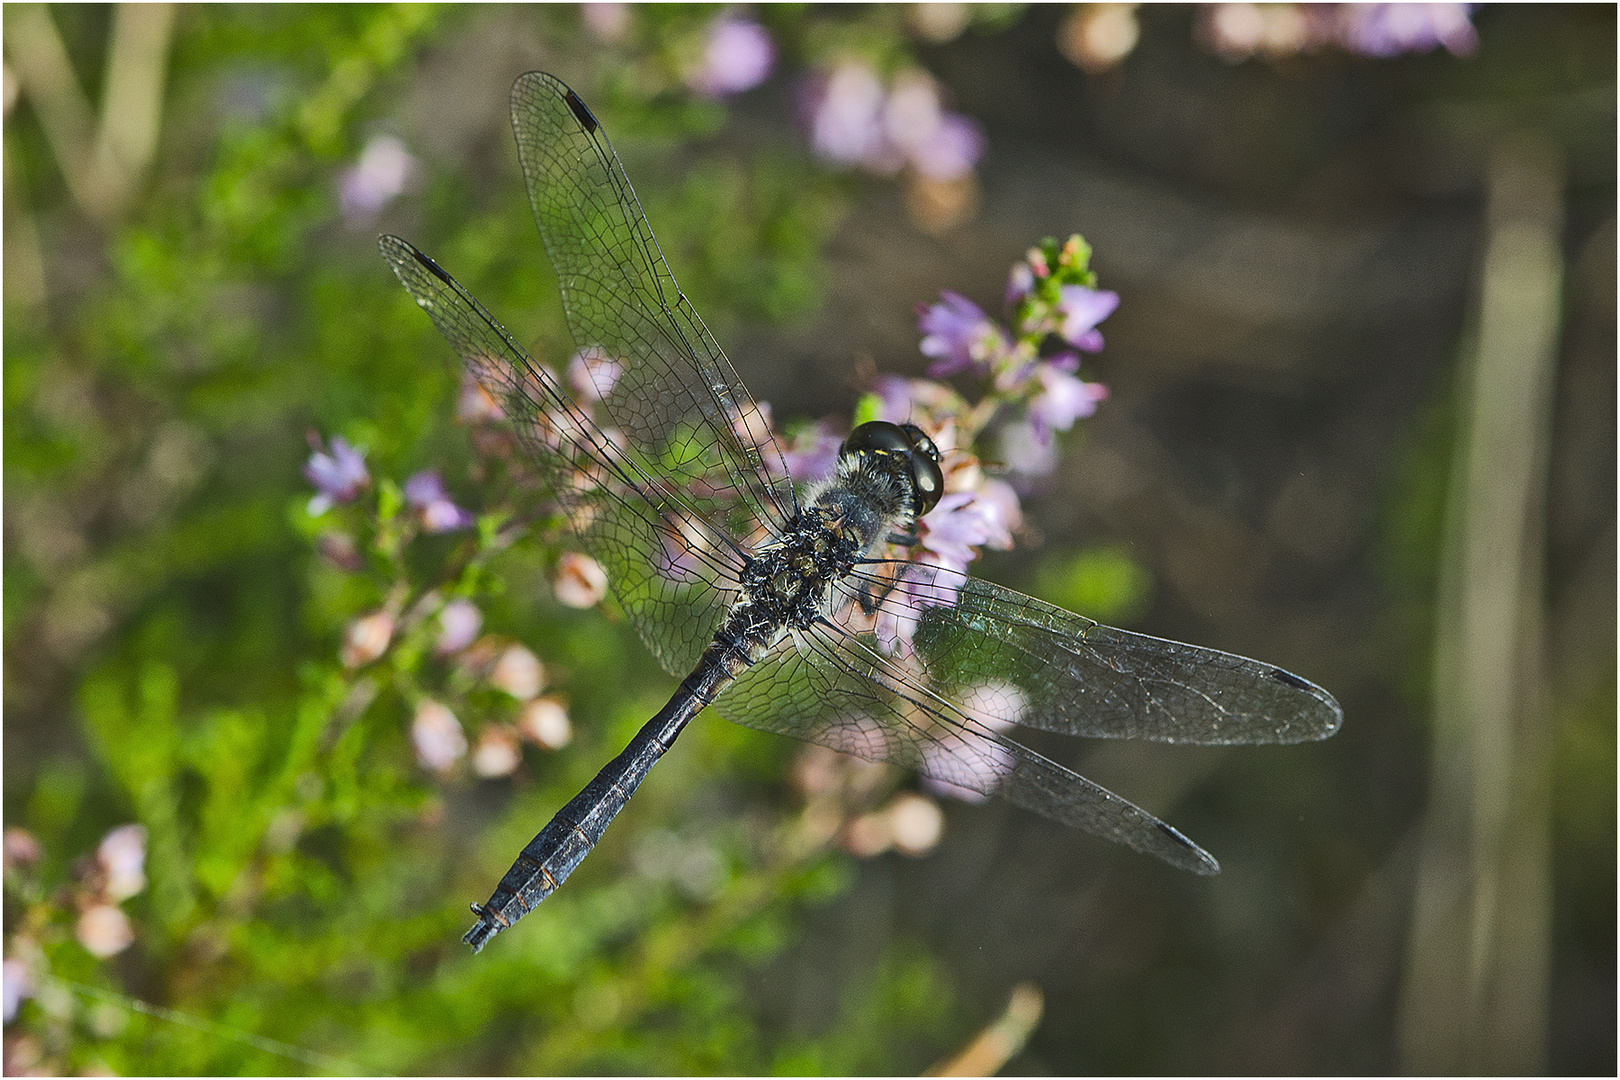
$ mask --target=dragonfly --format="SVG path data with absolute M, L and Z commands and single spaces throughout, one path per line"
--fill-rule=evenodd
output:
M 1323 739 L 1339 729 L 1342 709 L 1325 690 L 1274 665 L 1109 627 L 988 581 L 903 557 L 944 488 L 940 451 L 921 426 L 877 420 L 856 427 L 841 447 L 833 477 L 796 487 L 766 417 L 675 281 L 609 138 L 584 102 L 557 77 L 532 71 L 513 84 L 511 115 L 528 196 L 586 378 L 565 380 L 534 360 L 490 312 L 437 263 L 401 238 L 382 236 L 380 249 L 398 278 L 505 415 L 519 447 L 585 551 L 601 565 L 628 620 L 665 670 L 683 680 L 666 705 L 520 852 L 462 939 L 476 952 L 555 891 L 578 866 L 683 729 L 709 705 L 729 721 L 907 768 L 945 784 L 989 795 L 1200 874 L 1218 873 L 1216 860 L 1169 823 L 1008 737 L 1012 726 L 1070 735 L 1196 744 L 1287 744 Z

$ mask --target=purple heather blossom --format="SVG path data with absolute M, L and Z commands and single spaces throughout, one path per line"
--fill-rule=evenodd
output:
M 335 504 L 350 502 L 371 480 L 364 463 L 364 451 L 357 450 L 341 436 L 333 436 L 330 442 L 330 453 L 324 453 L 318 440 L 312 435 L 310 441 L 314 452 L 303 468 L 304 475 L 318 491 L 307 506 L 310 516 L 320 516 Z
M 1059 332 L 1066 341 L 1085 352 L 1095 353 L 1103 348 L 1103 337 L 1095 327 L 1118 307 L 1119 295 L 1115 292 L 1095 289 L 1079 285 L 1063 285 L 1059 290 L 1058 314 L 1061 320 Z
M 439 533 L 468 527 L 475 521 L 474 516 L 451 502 L 437 469 L 418 472 L 408 479 L 404 488 L 407 503 L 419 512 L 423 526 L 430 533 Z
M 822 156 L 842 165 L 858 166 L 882 175 L 893 174 L 909 163 L 924 179 L 940 182 L 954 181 L 970 173 L 982 154 L 985 140 L 977 124 L 963 115 L 943 111 L 934 79 L 919 71 L 902 72 L 887 91 L 874 70 L 860 63 L 846 63 L 822 78 L 810 93 L 809 122 L 812 146 Z
M 886 136 L 898 147 L 910 156 L 933 139 L 942 121 L 943 115 L 937 88 L 932 78 L 922 72 L 913 70 L 900 74 L 894 81 L 883 107 L 883 125 Z
M 874 71 L 862 64 L 848 62 L 824 77 L 811 93 L 809 125 L 812 146 L 818 154 L 838 164 L 862 166 L 880 172 L 895 172 L 903 165 L 904 158 L 886 136 L 883 123 L 885 95 L 882 83 Z
M 1340 39 L 1345 48 L 1373 58 L 1386 58 L 1405 53 L 1428 52 L 1441 45 L 1456 57 L 1473 54 L 1479 41 L 1471 20 L 1471 5 L 1460 3 L 1378 3 L 1340 5 Z
M 1027 404 L 1027 415 L 1037 436 L 1049 437 L 1052 430 L 1065 431 L 1071 428 L 1075 420 L 1093 415 L 1099 402 L 1107 397 L 1107 388 L 1104 384 L 1084 382 L 1060 364 L 1045 363 L 1038 366 L 1035 375 L 1040 388 Z
M 3 966 L 3 987 L 4 1021 L 7 1025 L 14 1019 L 23 1000 L 32 996 L 34 990 L 31 970 L 27 962 L 21 958 L 16 956 L 4 959 Z
M 925 562 L 956 574 L 965 574 L 967 567 L 977 556 L 976 547 L 990 546 L 1004 549 L 1011 546 L 1010 518 L 1004 495 L 1000 492 L 988 497 L 977 491 L 947 492 L 939 502 L 920 522 L 921 561 Z
M 416 756 L 421 765 L 436 772 L 445 772 L 466 754 L 468 746 L 465 734 L 457 718 L 445 705 L 430 699 L 424 699 L 418 704 L 411 728 L 411 737 Z
M 725 14 L 712 25 L 701 62 L 686 74 L 686 83 L 696 91 L 709 97 L 724 97 L 751 89 L 768 78 L 775 59 L 774 47 L 766 30 L 758 22 Z
M 448 602 L 439 612 L 440 632 L 435 643 L 436 652 L 448 654 L 460 651 L 475 639 L 482 625 L 482 615 L 478 607 L 468 600 L 459 598 Z
M 364 148 L 356 165 L 344 170 L 338 178 L 340 208 L 345 221 L 352 226 L 366 225 L 391 201 L 405 191 L 418 167 L 416 159 L 407 150 L 403 142 L 396 137 L 384 135 L 372 138 Z
M 105 875 L 104 897 L 115 903 L 140 893 L 147 885 L 145 870 L 147 829 L 136 823 L 113 828 L 98 845 L 96 857 Z
M 914 406 L 910 380 L 898 376 L 884 375 L 877 378 L 873 385 L 873 392 L 878 399 L 877 415 L 873 419 L 880 419 L 895 423 L 901 423 L 910 421 Z
M 999 431 L 998 448 L 1002 462 L 1015 477 L 1029 479 L 1048 475 L 1056 468 L 1058 457 L 1056 445 L 1049 432 L 1041 433 L 1029 420 L 1018 420 L 1004 425 Z
M 985 139 L 978 125 L 968 117 L 954 113 L 946 113 L 929 139 L 911 150 L 911 160 L 918 173 L 926 179 L 938 182 L 947 182 L 961 179 L 971 173 L 984 151 Z
M 1006 339 L 1002 332 L 979 307 L 960 295 L 947 290 L 941 293 L 942 301 L 919 310 L 918 327 L 923 336 L 919 351 L 935 360 L 927 369 L 929 376 L 940 378 L 970 370 L 986 370 L 990 357 L 1006 347 Z
M 624 372 L 624 365 L 611 357 L 598 346 L 590 346 L 575 353 L 568 364 L 567 377 L 579 400 L 587 403 L 603 400 L 611 394 Z
M 787 474 L 796 484 L 803 484 L 822 480 L 832 475 L 836 467 L 843 438 L 830 420 L 824 419 L 800 429 L 782 455 Z M 768 460 L 767 465 L 775 469 L 774 461 Z
M 1035 274 L 1027 261 L 1020 261 L 1011 268 L 1003 301 L 1010 310 L 1033 292 L 1035 283 Z

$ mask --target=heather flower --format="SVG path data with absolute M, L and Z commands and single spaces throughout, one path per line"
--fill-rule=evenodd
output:
M 9 1024 L 15 1017 L 22 1001 L 33 995 L 33 985 L 32 974 L 28 964 L 19 957 L 11 957 L 4 960 L 3 968 L 0 972 L 0 984 L 3 984 L 4 1023 Z
M 460 651 L 475 639 L 482 625 L 482 615 L 477 606 L 467 600 L 458 598 L 447 603 L 439 613 L 440 631 L 435 644 L 435 650 L 441 654 L 448 654 Z
M 1441 45 L 1455 56 L 1471 55 L 1478 45 L 1477 33 L 1471 23 L 1471 5 L 1459 3 L 1378 3 L 1374 4 L 1346 4 L 1339 7 L 1341 23 L 1340 39 L 1346 49 L 1374 58 L 1387 58 L 1403 53 L 1428 52 Z
M 1003 425 L 998 434 L 998 450 L 1001 461 L 1009 471 L 1019 477 L 1030 478 L 1048 475 L 1056 468 L 1058 458 L 1056 445 L 1049 432 L 1041 433 L 1030 420 L 1020 420 Z
M 568 745 L 572 737 L 571 724 L 565 707 L 559 699 L 548 696 L 534 698 L 525 705 L 517 724 L 519 734 L 545 749 L 556 750 Z
M 345 667 L 356 668 L 379 658 L 386 650 L 392 638 L 395 627 L 395 616 L 386 610 L 380 610 L 352 621 L 346 630 L 344 643 L 340 651 L 340 659 Z
M 522 702 L 537 696 L 544 683 L 544 669 L 537 656 L 522 644 L 512 644 L 502 652 L 490 674 L 490 684 Z
M 417 170 L 418 163 L 398 138 L 384 135 L 372 138 L 364 148 L 356 165 L 343 171 L 338 180 L 340 208 L 345 221 L 352 226 L 367 224 L 391 201 L 404 192 Z
M 1085 352 L 1096 353 L 1103 349 L 1103 337 L 1095 327 L 1116 309 L 1119 303 L 1119 296 L 1116 292 L 1099 290 L 1082 285 L 1064 285 L 1059 288 L 1060 297 L 1056 312 L 1060 322 L 1058 331 L 1066 341 Z
M 330 453 L 324 452 L 313 435 L 310 441 L 314 451 L 303 469 L 304 475 L 318 491 L 307 506 L 310 516 L 320 516 L 335 504 L 350 502 L 371 480 L 364 463 L 364 452 L 356 449 L 341 436 L 333 436 L 330 442 Z
M 1107 388 L 1103 384 L 1084 382 L 1059 363 L 1044 363 L 1037 366 L 1034 377 L 1040 389 L 1028 400 L 1027 415 L 1037 437 L 1049 436 L 1051 431 L 1065 431 L 1071 428 L 1075 420 L 1093 415 L 1099 402 L 1107 398 Z
M 586 28 L 601 41 L 612 43 L 622 40 L 629 28 L 632 13 L 630 4 L 616 2 L 593 2 L 581 4 L 581 16 Z
M 105 959 L 121 952 L 133 942 L 134 936 L 132 924 L 125 912 L 114 904 L 98 903 L 89 907 L 80 915 L 75 927 L 75 937 L 86 950 L 99 959 Z
M 430 533 L 439 533 L 468 527 L 475 521 L 474 517 L 451 501 L 437 470 L 423 470 L 409 478 L 404 487 L 407 503 L 418 512 L 424 529 Z
M 918 330 L 924 335 L 919 350 L 936 361 L 927 368 L 929 376 L 939 378 L 970 370 L 987 370 L 990 359 L 1006 349 L 1007 342 L 1001 330 L 971 301 L 951 291 L 942 291 L 940 302 L 919 310 Z
M 883 111 L 883 121 L 886 134 L 898 146 L 908 153 L 929 139 L 941 121 L 943 113 L 936 84 L 926 73 L 914 69 L 903 72 L 895 78 L 888 92 Z
M 892 843 L 897 852 L 914 857 L 926 854 L 937 846 L 943 834 L 944 816 L 938 805 L 931 799 L 909 792 L 902 792 L 891 802 L 886 811 Z
M 843 438 L 829 420 L 824 419 L 800 429 L 784 451 L 782 456 L 787 475 L 796 483 L 803 484 L 822 480 L 832 475 L 835 470 Z M 766 463 L 774 469 L 774 461 Z
M 568 380 L 579 402 L 589 403 L 603 400 L 610 395 L 624 371 L 624 365 L 611 357 L 599 347 L 593 346 L 577 351 L 571 358 L 567 370 Z
M 910 159 L 918 174 L 928 180 L 942 183 L 958 180 L 971 174 L 984 151 L 985 139 L 978 125 L 968 117 L 953 112 L 943 115 L 929 139 L 911 150 Z
M 974 548 L 992 544 L 999 547 L 1010 546 L 1011 537 L 1003 503 L 980 497 L 979 492 L 959 491 L 946 493 L 937 504 L 920 522 L 920 545 L 923 550 L 921 560 L 956 574 L 965 574 L 967 567 L 977 556 Z
M 758 22 L 725 14 L 711 26 L 701 62 L 685 75 L 686 82 L 693 90 L 711 97 L 723 97 L 749 90 L 763 82 L 768 76 L 775 60 L 775 53 L 769 35 Z
M 909 421 L 913 412 L 914 402 L 912 391 L 912 381 L 898 376 L 879 376 L 874 382 L 872 392 L 876 401 L 876 411 L 873 418 L 898 423 Z
M 886 137 L 883 126 L 884 88 L 876 73 L 863 64 L 847 63 L 839 67 L 823 80 L 812 96 L 809 127 L 812 146 L 817 153 L 838 164 L 863 166 L 878 172 L 892 172 L 900 169 L 904 159 Z
M 39 841 L 26 829 L 14 826 L 5 829 L 3 836 L 3 852 L 4 866 L 6 870 L 31 866 L 39 860 L 43 854 Z
M 509 775 L 516 770 L 521 761 L 521 754 L 516 740 L 511 733 L 502 727 L 493 725 L 485 728 L 480 734 L 478 744 L 472 755 L 472 766 L 475 773 L 481 777 L 490 778 Z
M 1036 275 L 1028 261 L 1020 261 L 1014 265 L 1010 271 L 1004 298 L 1005 305 L 1010 310 L 1023 300 L 1032 294 L 1035 286 Z
M 560 603 L 572 608 L 583 609 L 593 607 L 605 597 L 608 583 L 605 572 L 598 563 L 588 555 L 566 550 L 559 557 L 555 574 L 552 582 L 554 594 Z
M 436 772 L 445 772 L 467 753 L 467 740 L 459 722 L 450 709 L 435 700 L 423 699 L 417 706 L 411 729 L 411 737 L 416 756 L 421 765 Z
M 145 888 L 147 881 L 144 871 L 147 831 L 145 827 L 138 824 L 131 824 L 112 829 L 97 846 L 97 860 L 105 876 L 103 894 L 107 900 L 116 903 L 139 893 Z

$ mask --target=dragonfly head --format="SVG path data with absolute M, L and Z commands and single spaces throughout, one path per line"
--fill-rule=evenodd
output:
M 943 493 L 944 479 L 940 464 L 941 454 L 932 439 L 919 427 L 913 424 L 896 424 L 885 421 L 871 421 L 855 427 L 840 449 L 840 458 L 866 453 L 890 456 L 903 460 L 912 493 L 914 517 L 921 517 L 935 506 Z

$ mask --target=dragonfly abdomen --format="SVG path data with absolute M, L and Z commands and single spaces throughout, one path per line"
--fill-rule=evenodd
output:
M 600 840 L 607 827 L 683 729 L 743 667 L 747 660 L 732 643 L 718 637 L 669 702 L 643 727 L 620 754 L 607 764 L 585 788 L 565 805 L 521 852 L 484 905 L 471 905 L 479 920 L 464 936 L 463 941 L 479 952 L 487 940 L 525 915 L 559 887 Z

